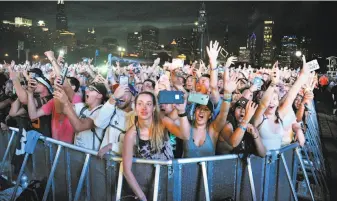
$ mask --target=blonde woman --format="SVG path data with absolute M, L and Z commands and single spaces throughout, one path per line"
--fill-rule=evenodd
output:
M 173 159 L 173 152 L 169 140 L 168 131 L 183 140 L 188 139 L 190 133 L 184 133 L 180 132 L 180 128 L 168 117 L 160 117 L 159 110 L 156 99 L 153 93 L 144 91 L 140 93 L 135 100 L 135 109 L 137 117 L 137 120 L 133 126 L 127 131 L 124 141 L 123 150 L 123 161 L 124 175 L 128 183 L 138 198 L 142 200 L 147 200 L 131 170 L 132 166 L 132 158 L 134 154 L 137 158 L 161 160 L 169 160 Z M 186 100 L 184 104 L 174 105 L 180 115 L 180 124 L 185 124 L 189 122 L 185 113 Z M 133 145 L 136 141 L 136 146 Z M 136 150 L 134 150 L 135 146 Z

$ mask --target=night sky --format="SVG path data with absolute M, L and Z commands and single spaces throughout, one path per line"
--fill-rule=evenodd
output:
M 224 29 L 225 24 L 229 24 L 229 51 L 237 51 L 238 46 L 244 46 L 248 34 L 254 31 L 257 36 L 258 49 L 262 47 L 262 38 L 263 20 L 270 16 L 275 21 L 274 32 L 275 38 L 274 42 L 279 42 L 281 36 L 294 34 L 297 35 L 306 35 L 312 38 L 316 52 L 322 52 L 324 56 L 337 55 L 337 30 L 335 22 L 337 18 L 337 2 L 206 2 L 206 9 L 208 21 L 209 38 L 223 41 Z M 196 21 L 201 2 L 82 2 L 65 2 L 68 20 L 69 30 L 75 32 L 78 39 L 83 40 L 88 27 L 95 27 L 98 43 L 104 38 L 117 38 L 120 44 L 126 46 L 126 38 L 128 32 L 139 31 L 140 26 L 145 25 L 152 25 L 160 28 L 160 43 L 166 44 L 174 38 L 184 36 L 189 38 L 194 21 Z M 55 29 L 56 1 L 54 2 L 0 2 L 0 19 L 13 20 L 15 16 L 20 16 L 30 18 L 34 20 L 45 20 L 50 28 Z

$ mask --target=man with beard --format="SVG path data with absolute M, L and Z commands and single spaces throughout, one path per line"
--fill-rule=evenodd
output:
M 132 99 L 135 95 L 135 91 L 132 85 L 129 84 L 128 86 L 119 85 L 109 99 L 103 106 L 94 121 L 96 127 L 98 128 L 105 129 L 104 137 L 99 152 L 99 156 L 103 156 L 107 152 L 111 151 L 115 154 L 120 155 L 122 154 L 122 147 L 126 131 L 133 125 L 135 118 L 134 112 L 132 108 Z

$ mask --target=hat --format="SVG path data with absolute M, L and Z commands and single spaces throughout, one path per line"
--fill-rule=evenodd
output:
M 208 108 L 211 112 L 212 114 L 214 110 L 214 105 L 213 104 L 209 99 L 207 105 Z M 204 106 L 200 104 L 196 104 L 196 108 L 200 107 L 198 106 Z
M 44 76 L 42 70 L 38 68 L 33 68 L 27 71 L 29 73 L 34 73 L 39 77 L 43 77 Z
M 95 91 L 101 94 L 102 94 L 103 98 L 106 97 L 107 93 L 107 90 L 104 84 L 98 83 L 93 83 L 88 87 L 92 87 L 96 89 Z
M 241 106 L 241 107 L 245 108 L 249 100 L 243 97 L 241 97 L 235 104 L 235 109 L 237 106 Z
M 46 87 L 51 94 L 53 93 L 53 89 L 50 83 L 50 82 L 46 77 L 42 76 L 39 76 L 35 77 L 36 82 L 37 81 Z

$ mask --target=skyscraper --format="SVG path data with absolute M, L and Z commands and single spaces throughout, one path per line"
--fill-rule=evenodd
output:
M 199 48 L 198 48 L 200 51 L 200 59 L 203 59 L 205 55 L 205 50 L 207 41 L 206 36 L 207 38 L 207 22 L 205 5 L 203 2 L 199 11 L 198 22 L 198 32 L 200 36 L 199 37 Z
M 249 57 L 250 63 L 254 65 L 257 65 L 256 52 L 256 37 L 255 33 L 250 34 L 252 35 L 248 35 L 247 42 L 247 48 L 249 51 L 249 55 L 250 53 Z
M 310 53 L 311 39 L 311 38 L 304 36 L 303 36 L 299 38 L 298 45 L 298 51 L 299 49 L 302 53 L 302 54 L 306 56 L 307 60 L 310 59 L 311 59 L 311 57 L 309 58 Z
M 94 28 L 90 29 L 89 27 L 86 35 L 86 44 L 89 46 L 95 46 L 96 44 L 96 33 Z
M 246 47 L 241 47 L 239 48 L 239 52 L 238 61 L 241 62 L 246 63 L 250 63 L 250 50 Z
M 229 38 L 228 40 L 229 37 L 228 32 L 228 25 L 226 25 L 225 30 L 224 39 L 223 43 L 224 41 L 223 46 L 226 51 L 230 51 L 228 49 Z
M 283 36 L 283 38 L 281 40 L 281 53 L 279 59 L 282 67 L 291 67 L 292 62 L 295 58 L 295 53 L 297 49 L 297 37 L 294 35 L 290 35 L 292 36 Z
M 139 32 L 131 32 L 133 33 L 128 33 L 127 40 L 127 51 L 130 56 L 134 56 L 138 57 L 142 55 L 142 34 Z
M 158 46 L 159 40 L 159 29 L 155 27 L 151 26 L 143 26 L 141 29 L 142 40 L 142 44 L 144 52 L 144 55 L 147 59 L 152 54 L 153 50 L 156 50 Z
M 270 20 L 265 20 L 267 21 L 264 21 L 263 42 L 262 61 L 263 68 L 264 67 L 270 68 L 272 67 L 273 53 L 273 42 L 272 44 L 273 29 L 274 21 Z
M 68 28 L 67 17 L 65 13 L 65 5 L 63 0 L 58 0 L 57 6 L 56 23 L 56 30 L 61 32 L 66 31 L 68 31 Z

